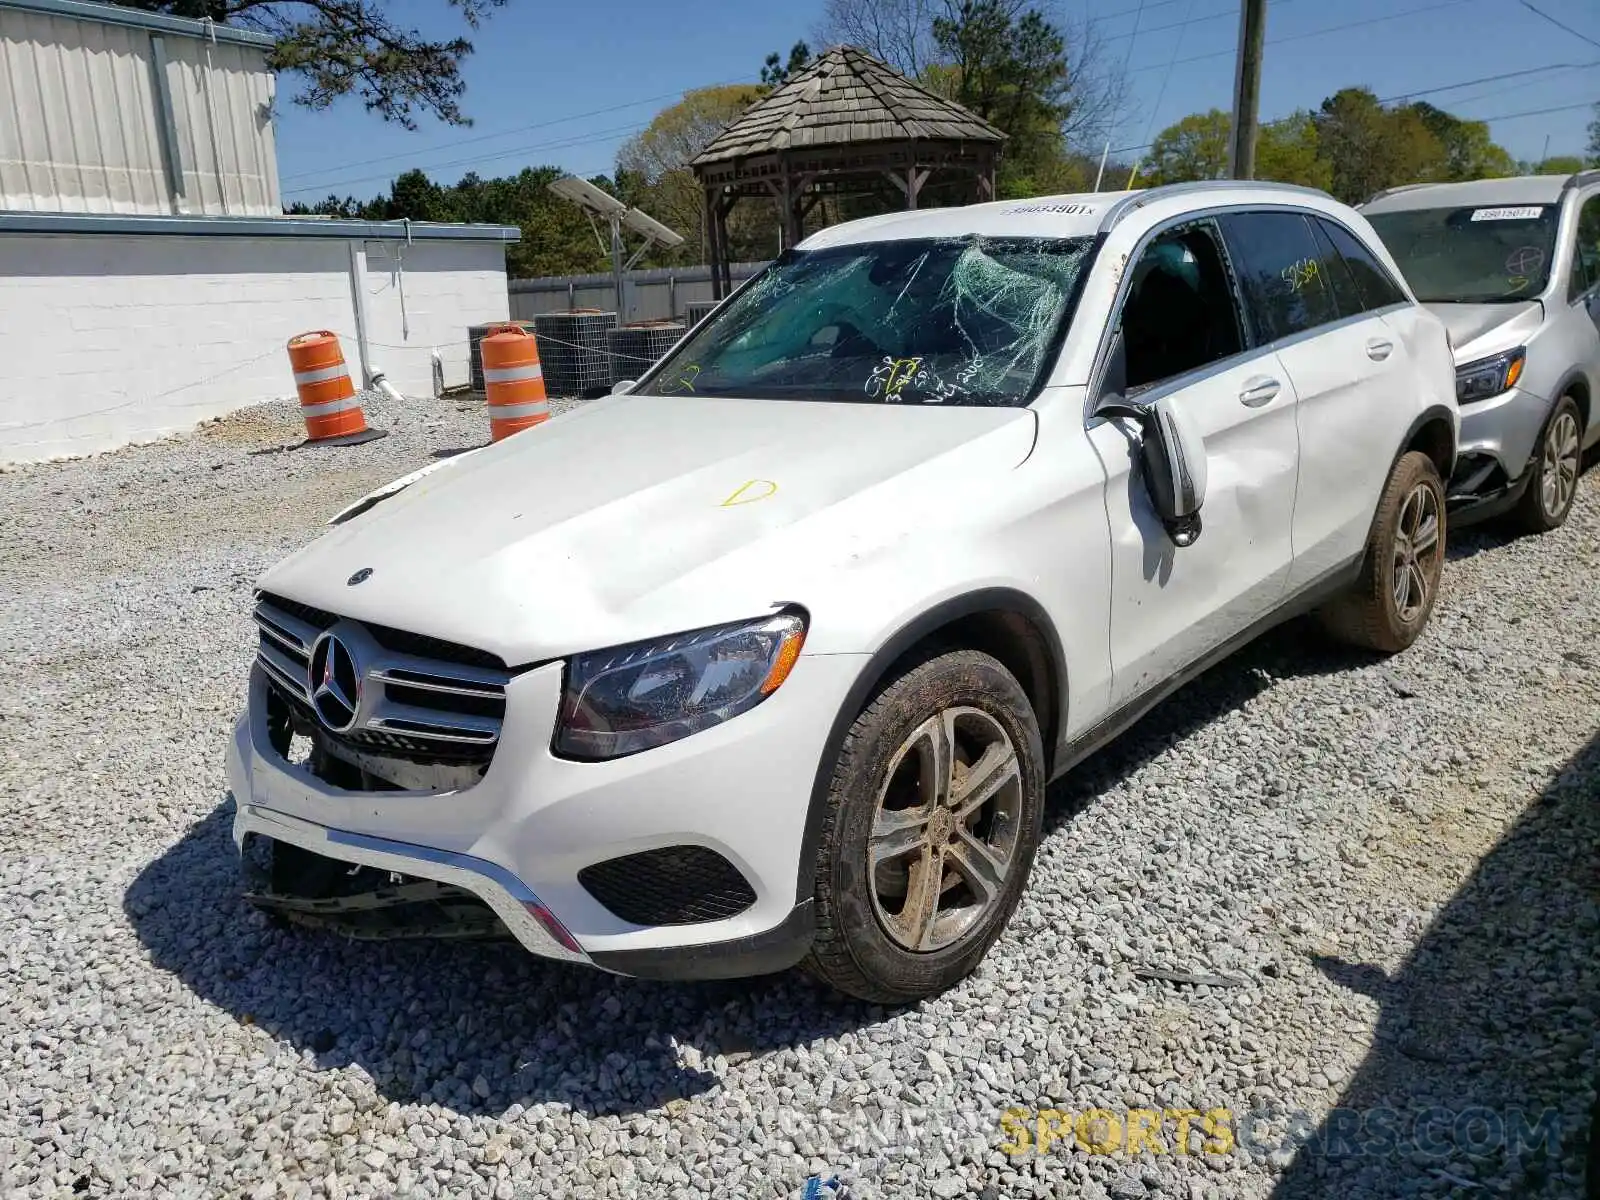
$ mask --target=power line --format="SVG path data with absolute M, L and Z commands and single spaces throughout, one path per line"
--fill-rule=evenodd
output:
M 383 162 L 405 159 L 415 160 L 418 155 L 450 150 L 499 138 L 615 112 L 684 95 L 684 90 L 701 90 L 697 88 L 677 90 L 599 109 L 476 136 L 435 144 L 431 146 L 384 155 L 330 167 L 295 173 L 283 178 L 282 183 L 314 176 L 325 170 L 340 171 Z M 711 87 L 730 86 L 726 84 L 715 84 Z M 734 83 L 751 82 L 741 80 Z
M 1388 103 L 1468 87 L 1531 75 L 1541 75 L 1547 72 L 1586 69 L 1600 67 L 1600 58 L 1586 63 L 1572 64 L 1568 63 L 1554 64 L 1485 76 L 1453 84 L 1412 91 L 1384 98 L 1379 102 Z
M 1443 0 L 1443 2 L 1374 18 L 1340 24 L 1306 32 L 1267 40 L 1266 45 L 1272 46 L 1368 26 L 1477 2 L 1477 0 Z M 1232 57 L 1236 52 L 1235 47 L 1176 60 L 1173 65 L 1181 65 L 1224 57 Z M 1161 68 L 1160 64 L 1133 69 L 1134 73 Z
M 1178 54 L 1181 49 L 1187 25 L 1187 21 L 1179 25 L 1179 33 L 1174 45 L 1167 69 L 1163 76 L 1161 84 L 1151 110 L 1151 114 L 1145 131 L 1147 139 L 1151 136 L 1160 107 L 1171 78 Z M 1189 4 L 1185 15 L 1192 11 L 1194 0 L 1189 0 Z
M 1590 38 L 1539 9 L 1527 0 L 1519 0 L 1522 6 L 1571 35 L 1590 45 L 1600 49 L 1600 42 Z
M 1533 116 L 1585 109 L 1592 107 L 1593 102 L 1587 102 L 1530 110 L 1514 113 L 1505 113 L 1484 117 L 1470 117 L 1469 119 L 1486 123 L 1496 121 L 1501 121 Z
M 556 141 L 512 147 L 489 155 L 477 154 L 463 158 L 433 163 L 419 164 L 418 168 L 433 171 L 547 150 L 574 148 L 598 143 L 611 135 L 637 132 L 647 127 L 645 123 L 587 132 Z M 303 194 L 329 187 L 339 188 L 361 183 L 394 178 L 394 170 L 356 177 L 343 177 L 304 184 L 289 190 L 287 194 Z
M 1378 98 L 1378 104 L 1389 104 L 1517 76 L 1560 70 L 1586 69 L 1600 66 L 1600 59 L 1590 63 L 1574 64 L 1552 64 L 1520 71 L 1505 73 Z M 1588 102 L 1522 113 L 1512 113 L 1486 117 L 1469 116 L 1464 119 L 1486 122 L 1591 107 Z M 1154 143 L 1148 142 L 1113 149 L 1112 154 L 1121 154 L 1150 148 Z M 1288 123 L 1298 118 L 1298 113 L 1261 123 L 1262 128 L 1274 127 Z

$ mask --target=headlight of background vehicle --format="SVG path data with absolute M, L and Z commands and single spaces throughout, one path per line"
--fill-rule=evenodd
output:
M 720 723 L 756 706 L 778 689 L 791 672 L 804 641 L 806 625 L 802 615 L 790 612 L 575 656 L 568 664 L 563 700 L 553 750 L 563 756 L 589 760 L 615 758 L 666 744 Z
M 1490 398 L 1506 391 L 1515 385 L 1521 374 L 1525 360 L 1525 350 L 1520 347 L 1502 354 L 1458 367 L 1456 374 L 1457 403 L 1469 403 Z

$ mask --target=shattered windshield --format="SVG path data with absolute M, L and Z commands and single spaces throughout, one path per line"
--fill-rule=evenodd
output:
M 1541 294 L 1548 278 L 1554 247 L 1558 209 L 1554 206 L 1523 206 L 1440 208 L 1369 214 L 1370 222 L 1395 259 L 1420 302 L 1484 303 L 1525 301 Z
M 1016 406 L 1029 401 L 1069 307 L 1090 246 L 1089 239 L 983 238 L 973 236 L 860 244 L 785 254 L 714 318 L 701 323 L 670 355 L 639 393 L 920 404 Z

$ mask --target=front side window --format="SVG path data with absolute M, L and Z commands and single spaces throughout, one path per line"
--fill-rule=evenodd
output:
M 1548 283 L 1555 243 L 1558 208 L 1552 205 L 1437 208 L 1373 214 L 1368 218 L 1421 302 L 1502 303 L 1529 300 L 1539 295 Z
M 1362 312 L 1407 302 L 1406 297 L 1389 272 L 1371 249 L 1337 222 L 1318 217 L 1314 219 L 1317 226 L 1343 260 L 1361 300 Z
M 1269 342 L 1297 334 L 1339 318 L 1338 310 L 1322 256 L 1305 215 L 1290 212 L 1229 214 L 1221 219 L 1225 237 L 1240 269 L 1245 295 L 1261 342 Z
M 888 403 L 1010 406 L 1026 404 L 1040 385 L 1070 309 L 1092 240 L 966 237 L 876 242 L 784 254 L 713 320 L 705 321 L 670 354 L 638 394 L 665 396 L 686 395 Z
M 1154 384 L 1242 352 L 1244 345 L 1241 322 L 1219 243 L 1210 222 L 1199 222 L 1165 231 L 1145 249 L 1135 264 L 1120 322 L 1126 358 L 1128 392 L 1132 394 Z
M 1584 201 L 1579 215 L 1573 265 L 1571 298 L 1575 298 L 1600 284 L 1600 193 Z

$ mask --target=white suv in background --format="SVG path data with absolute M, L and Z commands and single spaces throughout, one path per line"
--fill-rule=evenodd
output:
M 944 989 L 973 969 L 1015 908 L 1039 839 L 1046 786 L 1178 686 L 1271 624 L 1315 606 L 1338 636 L 1389 653 L 1415 640 L 1434 606 L 1445 549 L 1444 485 L 1458 438 L 1453 369 L 1443 325 L 1415 303 L 1364 218 L 1320 193 L 1279 186 L 1204 184 L 893 214 L 830 228 L 807 239 L 742 288 L 636 383 L 534 430 L 438 464 L 360 502 L 258 584 L 259 654 L 229 760 L 252 902 L 290 917 L 370 935 L 511 933 L 531 952 L 631 975 L 679 979 L 754 975 L 802 963 L 839 989 L 881 1002 L 906 1001 Z
M 1600 422 L 1591 420 L 1592 401 L 1600 391 L 1600 169 L 1571 176 L 1543 176 L 1410 186 L 1383 192 L 1361 207 L 1425 305 L 1444 321 L 1453 339 L 1462 427 L 1461 455 L 1448 489 L 1453 516 L 1477 520 L 1509 510 L 1523 530 L 1543 533 L 1564 523 L 1574 500 L 1584 451 L 1600 440 Z

